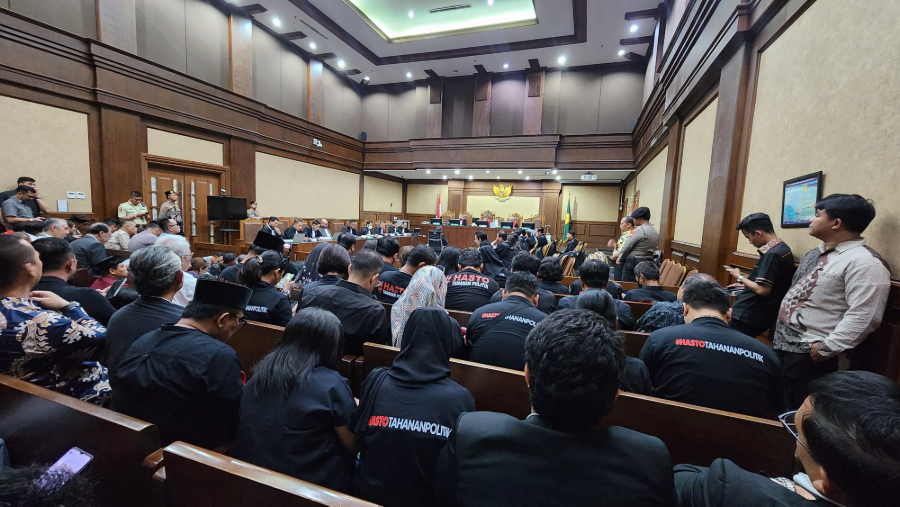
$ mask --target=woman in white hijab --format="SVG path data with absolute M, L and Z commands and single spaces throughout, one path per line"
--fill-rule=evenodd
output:
M 425 266 L 415 272 L 408 286 L 397 301 L 392 307 L 391 318 L 392 346 L 398 347 L 401 343 L 403 331 L 410 316 L 415 309 L 426 307 L 439 308 L 444 309 L 447 288 L 446 277 L 440 269 L 434 266 Z

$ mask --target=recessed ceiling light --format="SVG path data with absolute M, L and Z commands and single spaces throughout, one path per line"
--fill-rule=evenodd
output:
M 473 175 L 469 175 L 469 179 L 472 180 L 473 179 Z
M 558 64 L 561 65 L 565 65 L 566 61 L 566 56 L 559 56 L 557 60 Z
M 556 176 L 556 180 L 560 180 L 561 177 L 558 175 Z
M 495 178 L 499 180 L 500 178 L 500 176 L 498 176 Z
M 621 49 L 618 51 L 618 55 L 620 56 L 624 56 L 626 53 L 627 52 L 623 49 Z
M 442 179 L 446 180 L 447 179 L 447 175 L 443 175 L 442 178 Z
M 407 78 L 412 78 L 412 74 L 411 72 L 407 72 L 406 75 Z
M 308 45 L 310 49 L 314 50 L 318 47 L 317 46 L 314 42 L 310 41 Z
M 638 25 L 636 24 L 632 24 L 630 28 L 630 32 L 633 33 L 637 31 L 638 29 Z
M 415 15 L 413 10 L 409 10 L 408 13 L 409 18 L 413 18 L 414 16 Z
M 518 174 L 522 174 L 523 172 L 524 171 L 520 170 L 519 169 Z
M 506 69 L 510 66 L 509 65 L 508 63 L 504 63 L 503 66 L 504 69 Z
M 454 171 L 454 174 L 458 174 L 456 175 L 460 174 L 460 169 L 459 171 L 458 169 Z
M 525 179 L 526 180 L 530 180 L 530 176 L 526 176 Z
M 272 20 L 273 26 L 279 27 L 283 24 L 282 23 L 280 19 L 276 17 L 272 18 Z
M 430 174 L 431 172 L 429 168 L 427 171 L 426 169 L 426 174 Z
M 486 174 L 487 172 L 489 175 L 490 171 L 491 170 L 486 170 Z
M 365 81 L 369 81 L 370 80 L 369 76 L 364 76 L 363 80 Z
M 342 60 L 338 60 L 337 64 L 339 68 L 345 68 L 346 65 L 344 61 Z
M 553 169 L 552 172 L 552 174 L 557 174 L 558 170 L 557 169 Z
M 487 0 L 487 5 L 492 6 L 494 4 L 494 0 Z

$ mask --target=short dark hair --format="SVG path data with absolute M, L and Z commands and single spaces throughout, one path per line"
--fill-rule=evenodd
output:
M 313 220 L 311 223 L 311 225 L 320 225 L 320 224 L 319 220 Z
M 516 254 L 511 263 L 511 267 L 512 271 L 519 272 L 521 271 L 537 275 L 541 262 L 537 257 L 526 252 L 521 252 Z
M 170 226 L 172 222 L 170 219 L 166 218 L 159 218 L 158 217 L 157 222 L 160 228 L 164 231 Z
M 585 431 L 597 425 L 612 409 L 625 366 L 626 357 L 621 336 L 602 318 L 590 310 L 564 309 L 551 314 L 537 325 L 528 335 L 525 345 L 525 361 L 530 373 L 529 384 L 532 405 L 536 412 L 555 429 L 572 432 Z
M 40 238 L 32 242 L 32 245 L 38 253 L 43 266 L 43 271 L 47 272 L 61 270 L 68 260 L 73 257 L 73 252 L 68 242 L 63 239 L 48 237 Z
M 539 227 L 538 229 L 537 227 L 537 232 L 544 232 L 544 228 L 543 227 Z
M 268 219 L 269 224 L 270 223 L 272 222 L 276 222 L 278 221 L 278 217 L 272 216 L 271 215 Z
M 590 310 L 606 320 L 609 325 L 615 329 L 617 326 L 617 315 L 615 301 L 611 295 L 605 290 L 593 289 L 583 291 L 576 299 L 574 308 Z
M 162 229 L 162 227 L 159 223 L 158 221 L 150 221 L 147 225 L 147 229 L 158 229 L 156 228 Z
M 646 280 L 654 280 L 658 281 L 660 277 L 660 273 L 659 269 L 653 261 L 640 261 L 634 268 L 634 273 L 635 279 L 639 279 L 642 274 Z
M 767 233 L 774 233 L 774 227 L 770 217 L 764 213 L 753 213 L 743 218 L 740 223 L 736 227 L 737 230 L 750 234 L 758 230 Z
M 437 261 L 437 256 L 431 248 L 424 244 L 419 244 L 413 248 L 407 256 L 405 264 L 411 266 L 417 266 L 421 263 L 425 262 L 425 265 L 434 265 Z
M 443 248 L 437 262 L 437 266 L 442 269 L 445 275 L 449 275 L 457 272 L 459 263 L 460 249 L 449 245 L 448 247 Z
M 17 186 L 22 186 L 24 183 L 35 182 L 37 181 L 33 178 L 25 176 L 24 176 L 17 178 Z
M 109 228 L 106 224 L 102 223 L 93 223 L 87 230 L 87 234 L 94 234 L 94 235 L 102 233 L 109 233 Z
M 121 223 L 118 219 L 110 217 L 105 219 L 104 219 L 103 223 L 109 226 L 113 225 L 117 227 L 118 227 L 122 224 Z
M 458 264 L 461 268 L 472 267 L 478 267 L 483 265 L 483 258 L 478 250 L 473 248 L 467 248 L 460 252 L 458 260 Z
M 381 273 L 384 266 L 384 263 L 380 255 L 376 252 L 372 252 L 371 250 L 364 249 L 357 253 L 351 260 L 351 265 L 352 271 L 365 277 L 368 277 L 378 273 Z
M 0 271 L 0 289 L 5 289 L 14 285 L 18 279 L 21 272 L 25 265 L 34 261 L 34 251 L 32 247 L 27 244 L 22 242 L 23 240 L 12 235 L 0 235 L 0 266 L 4 267 Z
M 506 231 L 501 230 L 497 232 L 498 237 L 499 237 L 504 240 L 508 239 L 507 238 L 507 234 Z
M 16 190 L 16 193 L 28 194 L 32 193 L 36 193 L 36 190 L 32 187 L 24 185 L 19 185 Z
M 830 220 L 840 219 L 844 228 L 853 233 L 862 233 L 875 218 L 876 212 L 873 201 L 856 194 L 832 194 L 815 203 L 815 209 L 824 211 Z
M 624 219 L 625 222 L 633 226 L 635 225 L 634 218 L 630 216 L 625 216 Z
M 723 315 L 727 313 L 730 306 L 730 297 L 723 287 L 716 282 L 706 281 L 695 281 L 683 289 L 682 303 L 687 305 L 696 310 L 706 309 L 715 311 Z
M 256 204 L 258 202 L 254 201 L 252 201 L 250 202 L 251 206 L 252 204 Z
M 251 244 L 248 248 L 248 253 L 252 253 L 258 256 L 267 251 L 270 251 L 266 248 L 255 244 Z
M 881 375 L 864 371 L 842 371 L 830 374 L 814 381 L 809 386 L 812 411 L 802 422 L 803 434 L 812 457 L 825 471 L 828 477 L 846 497 L 850 507 L 885 505 L 895 505 L 900 491 L 900 385 Z
M 534 296 L 538 291 L 538 281 L 534 274 L 524 271 L 515 271 L 508 276 L 504 290 L 508 293 L 519 292 L 524 294 L 528 297 Z
M 222 259 L 221 263 L 224 264 L 228 264 L 236 261 L 237 256 L 233 253 L 229 252 L 225 252 L 221 254 Z
M 301 218 L 296 218 L 292 221 L 292 225 L 295 225 L 303 221 L 302 220 Z
M 357 237 L 350 233 L 340 233 L 337 238 L 337 244 L 346 250 L 348 250 L 356 246 L 358 239 Z
M 340 274 L 342 278 L 346 278 L 348 274 L 348 268 L 351 264 L 351 259 L 346 249 L 337 244 L 332 244 L 324 248 L 320 254 L 316 267 L 318 273 L 323 276 L 331 272 L 336 272 Z
M 348 221 L 348 225 L 350 224 L 357 223 L 357 220 L 355 219 L 351 219 Z
M 543 281 L 557 282 L 563 279 L 563 272 L 558 259 L 552 258 L 546 258 L 541 261 L 537 276 Z
M 585 289 L 592 288 L 605 289 L 609 282 L 610 266 L 604 262 L 598 259 L 587 259 L 581 266 L 579 270 L 579 276 Z
M 400 247 L 398 240 L 392 236 L 386 236 L 378 239 L 376 246 L 376 252 L 385 257 L 392 257 L 399 253 Z
M 142 196 L 141 192 L 137 191 L 133 191 L 128 195 L 131 197 L 142 197 Z
M 475 232 L 476 239 L 480 242 L 487 241 L 488 237 L 487 233 L 481 230 L 479 230 Z
M 238 273 L 238 282 L 254 290 L 262 281 L 262 276 L 282 268 L 284 264 L 284 259 L 280 253 L 269 250 L 254 258 L 249 259 L 243 263 Z
M 228 308 L 223 306 L 201 303 L 192 300 L 184 309 L 181 318 L 197 320 L 206 320 L 215 318 L 222 313 L 229 313 L 234 315 L 243 310 L 242 308 Z

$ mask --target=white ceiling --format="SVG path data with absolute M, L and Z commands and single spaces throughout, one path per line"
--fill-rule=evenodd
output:
M 584 181 L 580 180 L 581 175 L 588 171 L 582 170 L 558 170 L 555 174 L 553 169 L 461 169 L 457 170 L 451 169 L 419 169 L 417 170 L 385 171 L 376 171 L 380 173 L 407 179 L 417 179 L 440 180 L 446 179 L 469 180 L 488 180 L 504 182 L 517 181 L 553 181 L 558 176 L 561 183 L 577 182 L 598 184 L 603 183 L 619 183 L 627 177 L 634 170 L 596 170 L 590 171 L 597 175 L 598 179 L 594 181 Z
M 358 69 L 363 73 L 352 78 L 358 81 L 367 74 L 372 85 L 426 79 L 425 69 L 433 69 L 439 76 L 451 77 L 475 74 L 475 64 L 483 65 L 488 72 L 518 71 L 529 68 L 529 59 L 539 59 L 541 66 L 557 67 L 557 57 L 566 56 L 566 66 L 572 67 L 626 61 L 619 54 L 619 39 L 653 35 L 656 20 L 646 19 L 629 22 L 624 20 L 625 12 L 655 8 L 660 0 L 587 0 L 587 42 L 528 50 L 378 66 L 372 63 L 287 0 L 227 0 L 236 5 L 260 4 L 269 11 L 254 16 L 256 20 L 279 33 L 301 31 L 309 37 L 293 42 L 301 49 L 318 54 L 332 52 L 345 62 L 345 69 Z M 388 43 L 341 0 L 308 0 L 312 4 L 379 57 L 386 57 L 571 35 L 575 32 L 571 0 L 533 0 L 539 22 L 534 25 L 394 43 Z M 626 46 L 626 51 L 643 55 L 647 52 L 648 44 Z M 391 5 L 404 3 L 415 9 L 417 0 L 390 0 Z M 337 59 L 326 61 L 331 66 L 337 69 Z M 272 21 L 277 17 L 282 23 L 277 28 Z M 311 41 L 317 45 L 315 51 L 308 48 Z M 462 2 L 446 0 L 446 6 Z M 629 30 L 632 24 L 638 27 L 634 33 Z M 407 78 L 408 71 L 413 77 Z

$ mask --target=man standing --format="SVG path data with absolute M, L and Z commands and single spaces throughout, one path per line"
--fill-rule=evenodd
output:
M 631 237 L 627 240 L 619 251 L 619 256 L 615 263 L 622 266 L 622 281 L 637 282 L 633 269 L 639 262 L 652 259 L 655 251 L 658 247 L 659 237 L 658 232 L 649 222 L 651 215 L 648 207 L 638 207 L 631 215 L 636 227 Z
M 224 343 L 245 324 L 243 313 L 252 293 L 251 289 L 239 285 L 212 280 L 199 280 L 194 300 L 184 310 L 178 323 L 163 325 L 160 329 L 146 334 L 132 344 L 117 365 L 117 370 L 111 378 L 113 389 L 112 408 L 119 412 L 154 424 L 158 427 L 162 446 L 179 440 L 209 449 L 234 440 L 242 388 L 241 374 L 242 366 L 236 352 Z
M 668 291 L 659 284 L 660 270 L 653 261 L 641 261 L 633 269 L 639 288 L 630 290 L 625 293 L 624 300 L 629 301 L 673 302 L 677 299 L 676 294 Z
M 499 284 L 488 276 L 481 273 L 483 266 L 483 259 L 479 251 L 469 247 L 460 253 L 458 261 L 458 272 L 447 276 L 447 294 L 445 307 L 449 310 L 474 311 L 489 303 L 494 293 L 500 290 Z
M 95 290 L 84 287 L 77 287 L 67 283 L 77 269 L 76 260 L 69 243 L 62 239 L 49 237 L 36 240 L 31 244 L 38 253 L 43 265 L 42 275 L 34 290 L 53 292 L 65 300 L 79 303 L 89 316 L 103 325 L 106 326 L 116 310 L 105 297 Z
M 348 233 L 354 236 L 359 236 L 357 229 L 357 222 L 355 219 L 351 219 L 348 224 L 343 227 L 341 231 L 343 233 Z
M 36 218 L 40 217 L 42 212 L 45 213 L 50 212 L 49 206 L 42 200 L 36 187 L 36 181 L 30 177 L 23 176 L 18 178 L 16 188 L 0 193 L 0 203 L 4 202 L 16 194 L 19 186 L 27 186 L 33 188 L 38 195 L 35 195 L 34 199 L 27 201 L 26 204 L 32 211 L 32 215 Z
M 16 190 L 14 195 L 2 203 L 2 211 L 3 217 L 8 224 L 13 225 L 17 223 L 23 223 L 39 221 L 44 221 L 44 218 L 35 216 L 31 207 L 27 203 L 36 199 L 37 195 L 36 190 L 30 186 L 20 185 Z
M 729 285 L 727 289 L 742 289 L 732 307 L 732 319 L 729 326 L 754 338 L 768 330 L 777 319 L 779 306 L 790 286 L 794 268 L 792 251 L 788 245 L 775 234 L 773 225 L 769 216 L 763 213 L 754 213 L 744 218 L 736 227 L 752 245 L 758 249 L 760 256 L 749 275 L 745 276 L 736 268 L 727 269 L 730 275 L 737 279 L 736 283 Z
M 125 220 L 133 220 L 141 232 L 147 225 L 147 219 L 149 213 L 145 205 L 142 201 L 142 194 L 138 191 L 131 191 L 129 200 L 119 205 L 117 214 L 120 221 Z
M 109 241 L 105 244 L 105 248 L 109 249 L 124 250 L 128 250 L 129 244 L 132 237 L 137 234 L 137 227 L 133 220 L 127 220 L 122 222 L 120 228 L 111 234 Z
M 618 260 L 621 248 L 634 232 L 635 222 L 631 216 L 624 216 L 620 222 L 620 229 L 622 233 L 617 242 L 611 239 L 610 238 L 608 246 L 614 248 L 610 259 L 615 265 L 614 274 L 614 280 L 622 280 L 622 265 L 615 264 L 617 260 Z
M 183 219 L 182 212 L 177 203 L 178 199 L 178 193 L 170 190 L 165 192 L 166 200 L 160 207 L 159 212 L 159 219 L 169 219 L 173 221 L 183 230 Z
M 809 225 L 809 234 L 823 242 L 804 256 L 793 278 L 791 286 L 781 304 L 774 340 L 774 348 L 782 360 L 788 408 L 797 408 L 808 395 L 808 383 L 838 369 L 838 354 L 854 349 L 881 324 L 890 288 L 890 268 L 880 255 L 865 244 L 866 240 L 861 235 L 876 216 L 873 203 L 858 195 L 833 194 L 816 203 L 816 216 Z
M 267 224 L 260 230 L 265 233 L 274 236 L 279 237 L 283 237 L 280 229 L 280 220 L 276 217 L 273 216 L 268 218 Z
M 128 243 L 128 250 L 134 252 L 146 247 L 154 244 L 163 231 L 159 224 L 155 221 L 152 221 L 147 225 L 147 229 L 132 236 Z
M 332 233 L 329 228 L 329 224 L 328 220 L 323 218 L 319 220 L 320 226 L 319 230 L 322 232 L 322 236 L 328 238 L 332 238 Z
M 109 240 L 109 229 L 104 223 L 95 223 L 89 227 L 85 236 L 71 243 L 71 247 L 80 268 L 88 269 L 93 276 L 101 276 L 104 274 L 98 265 L 107 258 L 104 244 Z

